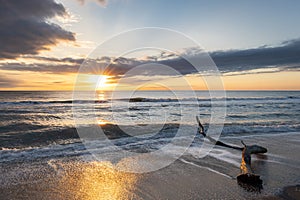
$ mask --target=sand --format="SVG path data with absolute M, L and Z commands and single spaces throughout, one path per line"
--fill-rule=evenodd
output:
M 24 163 L 1 163 L 0 168 L 0 199 L 4 200 L 13 199 L 83 199 L 87 200 L 92 199 L 300 199 L 300 169 L 299 164 L 300 138 L 300 134 L 293 133 L 289 134 L 248 137 L 243 138 L 244 142 L 250 144 L 258 144 L 268 148 L 268 153 L 264 156 L 253 157 L 252 164 L 254 172 L 260 175 L 263 181 L 263 189 L 259 192 L 248 191 L 238 185 L 235 178 L 239 173 L 239 167 L 233 164 L 208 156 L 202 159 L 196 158 L 190 155 L 185 155 L 170 165 L 157 171 L 141 174 L 128 173 L 117 171 L 111 163 L 107 162 L 91 162 L 81 161 L 76 158 L 63 158 L 56 160 L 49 160 L 45 159 Z M 240 138 L 232 137 L 228 137 L 223 140 L 232 143 L 239 144 Z M 238 156 L 240 152 L 233 150 L 228 150 Z

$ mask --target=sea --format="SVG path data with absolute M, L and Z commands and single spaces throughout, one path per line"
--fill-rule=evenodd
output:
M 167 143 L 157 141 L 166 141 L 173 138 L 179 126 L 195 127 L 187 130 L 194 131 L 195 137 L 201 137 L 197 132 L 197 123 L 194 116 L 198 116 L 205 127 L 212 123 L 213 108 L 221 107 L 225 118 L 219 138 L 252 136 L 273 134 L 295 133 L 300 132 L 300 91 L 227 91 L 225 96 L 218 98 L 212 97 L 208 91 L 178 91 L 174 92 L 162 91 L 137 91 L 128 95 L 127 91 L 112 92 L 108 91 L 97 91 L 92 98 L 74 99 L 73 91 L 1 91 L 0 96 L 0 163 L 18 161 L 30 161 L 40 158 L 48 158 L 80 156 L 89 153 L 81 144 L 82 139 L 77 132 L 78 128 L 91 126 L 106 129 L 104 139 L 114 141 L 118 146 L 122 146 L 126 149 L 140 150 L 141 152 L 160 148 Z M 96 147 L 98 151 L 110 151 L 104 142 Z M 134 138 L 144 138 L 138 140 Z

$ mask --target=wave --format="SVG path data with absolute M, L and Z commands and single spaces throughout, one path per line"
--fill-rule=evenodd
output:
M 113 160 L 119 156 L 116 152 L 120 147 L 124 150 L 138 152 L 142 153 L 160 149 L 171 142 L 173 138 L 171 137 L 161 137 L 159 138 L 155 138 L 144 140 L 138 140 L 134 138 L 120 138 L 113 141 L 109 140 L 98 140 L 88 141 L 88 149 L 79 140 L 71 141 L 63 145 L 53 144 L 42 146 L 30 146 L 22 148 L 0 148 L 0 163 L 5 163 L 17 161 L 21 162 L 43 159 L 49 160 L 57 158 L 57 159 L 67 157 L 69 158 L 74 157 L 84 156 L 86 160 L 93 159 L 91 154 L 97 155 L 97 159 Z M 239 168 L 240 154 L 232 154 L 231 152 L 224 149 L 214 149 L 210 152 L 210 156 L 216 159 L 233 165 Z M 191 155 L 195 158 L 199 155 L 199 147 L 201 147 L 203 140 L 199 140 L 200 136 L 199 135 L 197 142 L 188 149 L 180 145 L 170 145 L 165 152 L 173 156 L 181 155 L 182 149 L 187 150 L 185 155 Z M 197 165 L 201 164 L 198 159 L 192 159 L 192 162 Z M 177 140 L 184 140 L 186 136 L 181 137 Z M 180 157 L 188 161 L 186 158 L 191 158 L 189 157 Z M 291 134 L 290 132 L 285 134 Z M 238 137 L 241 139 L 242 136 Z
M 246 122 L 248 123 L 237 123 L 225 124 L 223 128 L 222 133 L 224 135 L 239 135 L 264 134 L 275 133 L 296 132 L 300 132 L 300 124 L 298 123 L 288 123 L 290 124 L 277 122 L 267 123 L 252 123 Z
M 181 102 L 188 101 L 186 102 L 193 101 L 200 101 L 198 102 L 207 101 L 252 101 L 259 101 L 282 100 L 300 100 L 300 97 L 298 96 L 289 96 L 285 97 L 240 97 L 242 98 L 237 97 L 233 97 L 215 98 L 151 98 L 137 97 L 131 98 L 115 99 L 113 100 L 120 101 L 125 101 L 134 103 L 137 102 Z
M 289 112 L 286 111 L 285 113 L 279 112 L 272 112 L 260 113 L 262 112 L 253 113 L 235 114 L 227 114 L 227 118 L 236 119 L 253 119 L 253 121 L 255 121 L 259 118 L 260 119 L 270 119 L 287 118 L 291 117 L 292 118 L 299 118 L 300 116 L 300 115 L 297 111 Z
M 62 144 L 69 143 L 69 140 L 79 139 L 76 129 L 72 127 L 68 128 L 61 129 L 46 127 L 38 127 L 37 126 L 35 130 L 32 126 L 27 126 L 23 125 L 23 129 L 29 130 L 20 132 L 20 124 L 17 129 L 11 129 L 9 126 L 8 129 L 17 132 L 15 133 L 4 129 L 5 133 L 0 134 L 0 148 L 21 148 L 31 146 L 43 146 L 48 145 L 53 143 L 57 143 Z M 295 132 L 300 132 L 300 123 L 285 122 L 236 122 L 234 123 L 225 123 L 222 132 L 222 136 L 243 135 L 270 134 L 276 133 Z M 161 130 L 157 134 L 153 135 L 146 135 L 150 133 L 145 133 L 145 136 L 147 136 L 147 140 L 160 140 L 163 138 L 172 138 L 177 132 L 179 124 L 168 123 L 163 126 Z M 106 124 L 108 125 L 102 126 L 102 131 L 103 130 L 107 138 L 111 140 L 122 138 L 126 138 L 126 142 L 128 138 L 139 140 L 135 137 L 132 137 L 121 130 L 119 126 L 111 124 Z M 193 134 L 195 126 L 193 125 L 184 125 L 185 131 L 189 131 Z M 153 124 L 153 126 L 161 127 L 161 124 Z M 204 124 L 205 127 L 208 127 L 208 124 Z M 135 133 L 130 134 L 134 135 Z
M 0 105 L 33 105 L 50 104 L 78 104 L 95 103 L 106 103 L 109 101 L 105 100 L 57 100 L 53 101 L 14 101 L 4 102 L 0 102 Z
M 127 151 L 143 153 L 148 152 L 159 149 L 160 147 L 165 145 L 171 141 L 176 133 L 176 131 L 169 131 L 162 135 L 153 135 L 149 136 L 145 135 L 141 137 L 122 137 L 111 140 L 103 139 L 94 139 L 90 141 L 86 141 L 89 148 L 89 152 L 86 148 L 80 141 L 79 138 L 72 138 L 68 140 L 65 143 L 57 142 L 44 145 L 37 145 L 31 144 L 26 146 L 4 147 L 0 147 L 0 163 L 13 161 L 16 160 L 29 161 L 33 160 L 46 158 L 47 159 L 65 157 L 80 156 L 84 155 L 89 156 L 91 151 L 104 157 L 106 152 L 109 155 L 114 155 L 110 152 L 116 152 L 116 147 Z M 169 127 L 166 127 L 166 131 Z
M 148 98 L 140 97 L 136 97 L 134 98 L 130 98 L 116 99 L 114 100 L 121 101 L 133 102 L 178 102 L 179 100 L 180 99 L 168 98 Z
M 193 102 L 202 102 L 211 101 L 215 102 L 220 101 L 266 101 L 287 100 L 300 100 L 300 96 L 287 96 L 283 97 L 235 97 L 213 98 L 150 98 L 144 97 L 124 98 L 118 99 L 96 100 L 62 100 L 40 101 L 29 100 L 27 101 L 8 101 L 0 102 L 0 105 L 7 105 L 5 104 L 12 105 L 25 105 L 46 104 L 74 104 L 99 103 L 107 103 L 113 101 L 124 101 L 132 103 L 143 102 Z

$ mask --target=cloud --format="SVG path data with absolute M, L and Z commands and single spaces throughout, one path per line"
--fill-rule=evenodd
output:
M 203 55 L 203 51 L 195 48 L 189 48 L 181 55 L 177 55 L 166 53 L 162 53 L 157 56 L 153 56 L 143 57 L 142 59 L 134 58 L 127 58 L 123 57 L 115 58 L 106 56 L 96 59 L 70 58 L 72 57 L 62 58 L 52 58 L 35 56 L 27 57 L 35 60 L 35 64 L 29 64 L 17 62 L 11 63 L 0 63 L 0 69 L 5 70 L 28 71 L 52 73 L 62 74 L 65 73 L 77 73 L 82 63 L 86 66 L 89 66 L 82 72 L 87 73 L 104 73 L 103 69 L 107 66 L 105 73 L 113 75 L 117 78 L 137 66 L 147 64 L 149 69 L 143 71 L 143 73 L 138 75 L 151 76 L 170 75 L 168 71 L 160 70 L 161 71 L 151 70 L 151 63 L 166 65 L 176 70 L 182 75 L 195 74 L 199 73 L 190 63 L 182 57 L 198 58 Z M 248 49 L 239 50 L 217 51 L 209 53 L 212 58 L 215 62 L 221 73 L 232 76 L 236 75 L 264 73 L 272 73 L 284 71 L 300 71 L 300 39 L 285 42 L 278 46 L 266 46 Z M 201 73 L 207 73 L 207 71 L 203 71 Z
M 54 0 L 28 0 L 24 1 L 14 0 L 0 0 L 0 52 L 0 59 L 10 58 L 11 59 L 18 57 L 21 55 L 32 54 L 34 55 L 43 50 L 49 50 L 51 46 L 55 45 L 61 41 L 75 41 L 74 33 L 63 29 L 63 28 L 56 24 L 49 22 L 49 19 L 56 17 L 67 17 L 67 13 L 63 5 L 55 2 Z
M 0 88 L 7 88 L 16 87 L 20 85 L 21 81 L 13 79 L 10 78 L 5 75 L 0 75 Z
M 300 71 L 300 39 L 295 39 L 284 42 L 277 46 L 269 46 L 265 45 L 260 47 L 247 49 L 241 49 L 222 51 L 218 51 L 210 52 L 209 54 L 215 63 L 219 70 L 224 75 L 236 75 L 247 74 L 270 73 L 285 71 Z M 203 57 L 203 50 L 195 48 L 189 48 L 180 55 L 175 56 L 174 54 L 163 53 L 158 56 L 150 56 L 146 59 L 140 60 L 133 58 L 122 58 L 118 60 L 110 66 L 115 74 L 121 74 L 138 65 L 150 63 L 156 63 L 168 66 L 176 70 L 183 75 L 194 74 L 199 73 L 184 57 L 188 57 L 192 59 Z M 159 72 L 148 70 L 143 74 L 148 76 L 159 75 L 163 75 L 164 71 Z M 202 71 L 201 73 L 208 73 L 208 71 Z
M 100 6 L 105 7 L 106 7 L 106 6 L 108 2 L 108 0 L 91 0 L 89 1 L 94 1 L 100 5 Z M 89 0 L 78 0 L 82 5 L 87 1 Z
M 35 59 L 36 60 L 52 62 L 59 62 L 68 63 L 75 64 L 79 64 L 79 65 L 84 62 L 84 59 L 82 58 L 74 58 L 68 57 L 64 58 L 60 58 L 46 57 L 36 56 L 28 57 L 27 55 L 27 58 Z
M 297 39 L 284 42 L 281 45 L 273 47 L 267 46 L 242 50 L 217 51 L 210 53 L 212 58 L 220 70 L 225 73 L 227 72 L 246 71 L 264 68 L 279 68 L 282 70 L 286 69 L 290 69 L 299 70 L 300 62 L 300 39 Z
M 41 72 L 57 74 L 76 73 L 77 73 L 78 70 L 80 65 L 74 63 L 74 64 L 55 63 L 51 64 L 31 64 L 19 63 L 15 62 L 13 63 L 8 63 L 0 65 L 0 68 L 3 70 L 21 71 L 40 72 Z

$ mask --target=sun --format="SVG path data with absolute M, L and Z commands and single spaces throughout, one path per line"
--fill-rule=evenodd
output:
M 111 81 L 112 76 L 102 74 L 99 74 L 95 75 L 83 75 L 82 79 L 83 84 L 83 88 L 84 87 L 89 90 L 91 89 L 92 90 L 107 90 L 112 86 Z
M 98 76 L 97 88 L 100 89 L 102 89 L 106 87 L 107 86 L 107 82 L 108 76 L 104 75 L 99 75 L 101 76 Z

